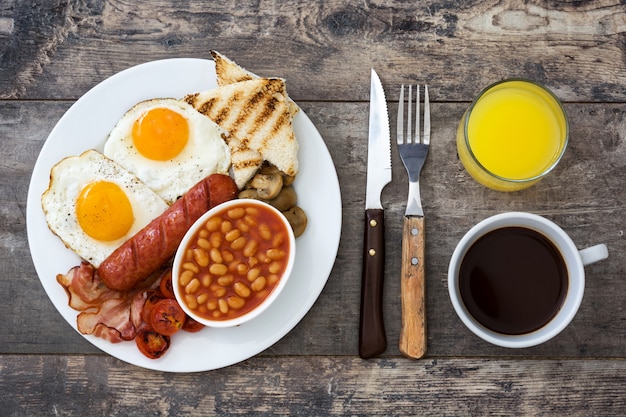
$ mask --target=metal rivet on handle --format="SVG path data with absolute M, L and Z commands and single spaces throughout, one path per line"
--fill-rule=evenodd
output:
M 413 228 L 412 230 L 411 228 L 411 234 L 414 236 L 418 235 L 418 231 L 419 232 L 417 228 Z

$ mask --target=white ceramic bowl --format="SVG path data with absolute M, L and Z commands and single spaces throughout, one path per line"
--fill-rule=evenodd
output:
M 296 247 L 294 234 L 286 218 L 276 209 L 270 205 L 259 200 L 247 199 L 235 199 L 212 208 L 195 222 L 184 237 L 175 256 L 172 271 L 172 282 L 175 295 L 177 300 L 185 312 L 195 320 L 207 326 L 220 328 L 238 326 L 259 316 L 267 309 L 280 294 L 290 277 L 294 262 Z M 268 209 L 283 225 L 287 232 L 287 239 L 289 246 L 285 268 L 277 283 L 261 303 L 257 305 L 247 312 L 232 318 L 212 319 L 198 314 L 198 311 L 191 308 L 185 299 L 185 290 L 180 288 L 179 284 L 188 245 L 193 241 L 195 236 L 208 220 L 237 207 L 256 207 Z M 241 236 L 248 237 L 251 232 L 241 232 Z M 236 276 L 238 271 L 229 271 L 229 274 Z M 216 274 L 211 281 L 215 283 L 218 277 Z M 210 262 L 208 268 L 215 262 Z M 250 286 L 250 282 L 245 282 Z

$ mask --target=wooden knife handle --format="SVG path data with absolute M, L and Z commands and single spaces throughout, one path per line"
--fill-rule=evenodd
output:
M 418 359 L 426 355 L 427 345 L 425 289 L 425 225 L 423 217 L 405 216 L 403 228 L 402 243 L 401 288 L 401 302 L 402 320 L 399 345 L 399 349 L 403 355 L 410 358 Z
M 384 248 L 384 211 L 380 209 L 370 209 L 365 211 L 365 223 L 361 299 L 359 335 L 359 356 L 365 359 L 374 357 L 384 352 L 387 345 L 383 319 L 382 303 L 385 253 Z

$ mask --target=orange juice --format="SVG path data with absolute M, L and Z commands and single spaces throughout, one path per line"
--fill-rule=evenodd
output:
M 561 158 L 568 140 L 568 124 L 566 115 L 558 99 L 547 89 L 537 84 L 522 80 L 507 80 L 493 85 L 484 90 L 470 107 L 462 119 L 457 132 L 457 146 L 462 163 L 473 178 L 487 187 L 501 191 L 516 191 L 534 184 L 555 166 Z

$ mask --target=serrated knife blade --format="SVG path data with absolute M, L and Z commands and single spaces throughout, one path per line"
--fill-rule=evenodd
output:
M 370 110 L 369 121 L 368 155 L 367 166 L 366 209 L 382 209 L 381 199 L 380 199 L 383 188 L 392 180 L 391 154 L 390 133 L 389 120 L 386 100 L 382 84 L 376 72 L 372 68 L 371 74 Z
M 373 68 L 371 74 L 370 105 L 366 193 L 363 260 L 359 336 L 359 356 L 365 359 L 377 356 L 385 351 L 387 344 L 383 318 L 382 303 L 385 253 L 384 248 L 384 212 L 381 201 L 381 195 L 383 188 L 392 180 L 390 132 L 387 105 L 383 87 L 379 77 Z

